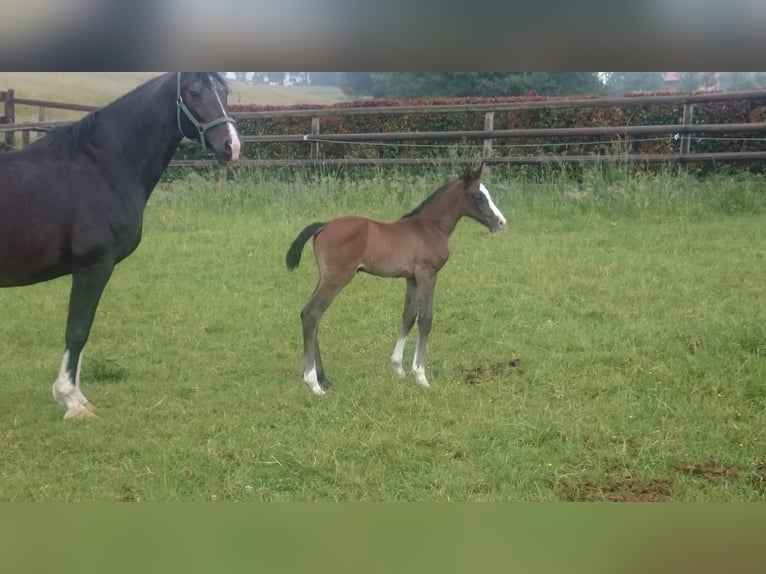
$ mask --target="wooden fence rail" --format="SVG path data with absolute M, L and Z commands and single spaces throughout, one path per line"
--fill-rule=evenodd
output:
M 28 145 L 30 140 L 30 132 L 45 132 L 59 125 L 65 125 L 72 122 L 51 122 L 45 123 L 45 109 L 56 109 L 81 112 L 88 112 L 98 109 L 98 106 L 23 98 L 16 97 L 13 88 L 6 91 L 0 91 L 0 100 L 3 104 L 3 113 L 0 117 L 0 133 L 5 131 L 5 144 L 11 147 L 15 144 L 15 132 L 22 132 L 22 146 Z M 38 107 L 38 123 L 16 123 L 16 105 Z
M 231 113 L 236 120 L 254 120 L 276 118 L 311 118 L 310 134 L 280 134 L 242 135 L 243 144 L 284 143 L 308 143 L 306 158 L 241 160 L 237 166 L 279 166 L 408 165 L 453 163 L 455 159 L 446 157 L 424 158 L 355 158 L 339 157 L 321 158 L 321 143 L 338 143 L 450 141 L 478 140 L 482 142 L 481 157 L 490 164 L 530 164 L 572 162 L 633 161 L 649 163 L 670 162 L 752 161 L 766 159 L 766 151 L 721 152 L 717 153 L 693 153 L 691 149 L 691 134 L 743 134 L 766 133 L 766 123 L 693 124 L 694 104 L 760 99 L 766 100 L 766 89 L 739 92 L 591 98 L 496 103 L 366 107 L 331 107 L 295 110 L 272 110 Z M 654 125 L 600 126 L 566 128 L 493 129 L 495 112 L 535 109 L 636 106 L 641 105 L 683 105 L 683 114 L 679 124 Z M 638 135 L 658 135 L 671 134 L 680 139 L 679 154 L 651 154 L 533 155 L 493 157 L 493 141 L 500 140 L 535 138 L 577 138 L 603 136 L 626 138 Z M 321 118 L 338 116 L 410 114 L 441 114 L 446 113 L 484 113 L 484 130 L 357 133 L 321 133 Z M 86 112 L 94 110 L 93 106 L 17 98 L 12 89 L 0 93 L 0 102 L 4 102 L 4 113 L 0 118 L 0 133 L 5 132 L 6 143 L 13 145 L 13 133 L 22 132 L 22 145 L 29 143 L 29 132 L 43 132 L 72 122 L 44 122 L 44 108 L 53 108 Z M 37 106 L 40 110 L 38 122 L 15 123 L 15 105 Z M 174 160 L 170 165 L 180 167 L 215 166 L 214 160 Z

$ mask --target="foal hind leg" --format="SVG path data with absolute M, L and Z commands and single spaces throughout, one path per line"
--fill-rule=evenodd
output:
M 322 316 L 337 295 L 350 280 L 333 285 L 320 281 L 311 297 L 302 310 L 301 314 L 304 348 L 304 374 L 303 378 L 305 383 L 316 396 L 325 394 L 323 387 L 327 388 L 331 385 L 325 374 L 319 349 L 318 334 L 319 324 Z
M 431 330 L 432 324 L 432 318 L 433 296 L 435 285 L 436 277 L 431 275 L 424 275 L 417 278 L 417 290 L 416 294 L 417 306 L 417 317 L 419 333 L 417 344 L 414 356 L 412 369 L 418 384 L 425 387 L 429 387 L 425 372 L 426 358 L 426 348 L 427 340 Z
M 82 355 L 82 351 L 87 341 L 99 301 L 113 268 L 112 264 L 101 264 L 76 270 L 73 274 L 65 338 L 65 350 L 58 376 L 52 387 L 54 399 L 66 408 L 65 419 L 95 417 L 90 403 L 80 391 L 79 379 Z
M 405 299 L 402 317 L 402 327 L 391 358 L 391 365 L 396 375 L 400 378 L 405 378 L 405 373 L 402 367 L 406 338 L 414 325 L 417 315 L 417 303 L 415 295 L 416 289 L 416 283 L 414 278 L 407 278 Z

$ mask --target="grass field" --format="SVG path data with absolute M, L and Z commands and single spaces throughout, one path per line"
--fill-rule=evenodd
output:
M 324 362 L 335 387 L 329 396 L 314 398 L 303 383 L 299 310 L 315 284 L 315 268 L 309 247 L 297 271 L 285 270 L 284 251 L 304 224 L 352 212 L 386 220 L 405 213 L 452 174 L 442 170 L 410 179 L 403 171 L 372 171 L 363 177 L 236 171 L 234 180 L 220 185 L 197 175 L 163 183 L 149 202 L 142 247 L 118 267 L 105 293 L 84 358 L 83 390 L 98 408 L 99 420 L 65 422 L 49 391 L 61 358 L 68 278 L 21 289 L 0 289 L 0 379 L 5 394 L 0 402 L 0 499 L 7 501 L 312 501 L 547 501 L 596 500 L 766 501 L 766 306 L 765 181 L 759 176 L 694 177 L 593 168 L 575 180 L 554 172 L 540 177 L 514 175 L 497 168 L 486 182 L 511 223 L 504 233 L 492 236 L 472 221 L 461 222 L 451 240 L 452 258 L 439 276 L 428 360 L 429 390 L 395 378 L 387 363 L 398 333 L 404 282 L 361 275 L 339 296 L 323 320 L 321 335 Z M 414 345 L 412 335 L 404 359 L 408 365 Z

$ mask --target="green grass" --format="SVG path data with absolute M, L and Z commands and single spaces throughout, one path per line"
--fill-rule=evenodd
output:
M 316 282 L 310 247 L 295 273 L 284 268 L 284 251 L 304 224 L 351 212 L 388 220 L 406 212 L 452 174 L 437 170 L 410 179 L 403 170 L 370 171 L 363 177 L 239 171 L 225 186 L 194 176 L 162 184 L 147 207 L 143 246 L 119 266 L 106 291 L 84 356 L 83 389 L 98 408 L 99 420 L 65 423 L 49 392 L 61 357 L 68 279 L 0 293 L 0 379 L 5 393 L 0 405 L 0 500 L 280 501 L 335 500 L 545 501 L 597 500 L 765 501 L 759 466 L 766 463 L 766 330 L 764 221 L 766 188 L 758 175 L 698 179 L 681 175 L 640 175 L 617 168 L 588 170 L 575 180 L 559 172 L 524 177 L 495 168 L 488 184 L 511 223 L 504 233 L 492 236 L 472 221 L 461 222 L 452 239 L 452 257 L 439 277 L 428 360 L 430 391 L 394 377 L 387 363 L 398 332 L 404 282 L 361 275 L 337 298 L 322 322 L 323 359 L 336 388 L 327 397 L 313 397 L 303 383 L 299 311 Z M 415 344 L 412 335 L 405 358 L 408 363 Z

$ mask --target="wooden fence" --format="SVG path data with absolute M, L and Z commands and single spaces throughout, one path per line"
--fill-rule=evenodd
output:
M 454 142 L 472 140 L 482 142 L 481 157 L 490 164 L 531 164 L 568 162 L 633 161 L 652 163 L 677 162 L 681 163 L 696 162 L 752 160 L 766 160 L 766 151 L 694 153 L 691 144 L 693 134 L 745 134 L 766 133 L 766 123 L 708 124 L 694 123 L 694 105 L 703 103 L 766 99 L 766 90 L 699 94 L 637 96 L 494 103 L 415 106 L 327 108 L 246 112 L 231 113 L 236 120 L 252 120 L 278 118 L 311 118 L 311 132 L 302 134 L 280 134 L 242 135 L 243 145 L 283 142 L 309 142 L 307 157 L 291 159 L 246 159 L 236 162 L 238 166 L 396 165 L 454 163 L 454 158 L 444 157 L 422 158 L 374 158 L 322 157 L 322 142 L 340 142 L 348 143 L 437 141 Z M 569 128 L 493 129 L 494 113 L 514 110 L 641 106 L 683 105 L 682 119 L 677 124 Z M 667 154 L 519 155 L 493 156 L 493 143 L 497 140 L 532 138 L 557 138 L 599 136 L 629 137 L 639 135 L 657 135 L 677 133 L 680 140 L 679 153 Z M 453 113 L 484 113 L 484 129 L 471 131 L 387 132 L 368 133 L 321 133 L 321 119 L 334 116 Z M 89 106 L 16 98 L 13 90 L 0 92 L 0 99 L 4 104 L 4 113 L 0 120 L 0 132 L 6 132 L 6 143 L 14 145 L 13 132 L 22 132 L 22 145 L 28 144 L 30 131 L 43 132 L 72 122 L 44 122 L 44 108 L 54 108 L 87 112 L 96 108 Z M 15 105 L 38 106 L 39 122 L 15 124 Z M 173 160 L 171 166 L 215 166 L 214 160 Z
M 5 91 L 0 91 L 0 100 L 3 104 L 3 113 L 0 117 L 0 132 L 5 132 L 5 143 L 9 146 L 15 145 L 15 133 L 19 131 L 22 135 L 22 146 L 28 145 L 30 141 L 30 132 L 45 132 L 59 125 L 66 125 L 73 122 L 45 122 L 45 109 L 57 109 L 82 112 L 89 112 L 99 108 L 95 106 L 21 98 L 17 98 L 13 89 Z M 17 105 L 33 106 L 38 108 L 38 122 L 15 124 Z

